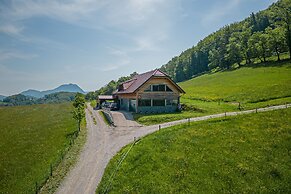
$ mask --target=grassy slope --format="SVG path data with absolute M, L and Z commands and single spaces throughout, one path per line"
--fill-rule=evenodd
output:
M 35 184 L 36 181 L 40 182 L 49 171 L 50 164 L 55 162 L 60 156 L 65 147 L 69 145 L 69 136 L 77 127 L 70 113 L 72 110 L 72 104 L 55 104 L 53 105 L 40 105 L 9 107 L 0 107 L 0 127 L 1 131 L 0 142 L 0 193 L 25 193 L 34 192 Z
M 261 64 L 254 67 L 246 67 L 231 71 L 220 72 L 212 74 L 206 74 L 178 84 L 186 91 L 186 94 L 181 97 L 181 102 L 187 105 L 188 109 L 180 113 L 167 114 L 149 115 L 135 115 L 135 119 L 139 122 L 145 124 L 152 124 L 198 116 L 229 111 L 238 111 L 238 102 L 240 102 L 243 109 L 249 109 L 271 105 L 282 104 L 287 102 L 291 102 L 291 61 L 284 62 L 270 63 L 265 67 Z
M 291 169 L 290 158 L 291 142 L 291 109 L 275 111 L 241 116 L 194 123 L 190 126 L 182 125 L 164 129 L 146 137 L 136 144 L 122 164 L 119 170 L 113 180 L 110 193 L 290 193 Z M 96 192 L 102 192 L 108 183 L 108 180 L 121 156 L 129 147 L 128 145 L 112 159 L 107 167 L 103 178 Z

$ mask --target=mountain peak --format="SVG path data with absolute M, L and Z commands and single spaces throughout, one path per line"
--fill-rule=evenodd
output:
M 46 95 L 59 92 L 69 92 L 80 93 L 85 94 L 85 92 L 76 84 L 71 83 L 67 84 L 63 84 L 59 86 L 58 87 L 51 90 L 41 91 L 36 90 L 32 89 L 27 90 L 20 93 L 26 96 L 36 97 L 37 98 L 41 98 L 45 96 Z

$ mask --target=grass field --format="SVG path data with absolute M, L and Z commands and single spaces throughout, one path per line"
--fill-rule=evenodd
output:
M 185 125 L 181 125 L 164 129 L 142 139 L 134 146 L 125 159 L 113 179 L 112 183 L 109 188 L 110 193 L 291 193 L 291 165 L 290 161 L 291 139 L 291 109 L 289 109 L 246 115 L 193 123 L 189 126 Z M 116 167 L 118 162 L 124 153 L 129 149 L 130 145 L 122 149 L 110 162 L 106 169 L 105 173 L 96 193 L 103 193 L 109 184 L 110 177 Z
M 36 182 L 41 183 L 50 171 L 50 165 L 55 163 L 60 157 L 62 153 L 69 144 L 74 131 L 78 128 L 75 122 L 72 118 L 71 112 L 73 107 L 71 104 L 51 104 L 49 105 L 36 105 L 28 106 L 6 107 L 0 107 L 0 127 L 1 131 L 0 142 L 0 193 L 34 193 Z
M 135 114 L 135 119 L 139 122 L 146 125 L 153 124 L 192 117 L 239 110 L 239 102 L 241 109 L 250 109 L 272 105 L 283 104 L 287 102 L 291 102 L 291 61 L 284 61 L 280 62 L 273 62 L 265 64 L 258 64 L 251 67 L 245 67 L 230 71 L 219 72 L 211 74 L 206 74 L 178 84 L 186 91 L 186 94 L 181 97 L 181 103 L 186 104 L 186 110 L 181 113 L 149 115 Z

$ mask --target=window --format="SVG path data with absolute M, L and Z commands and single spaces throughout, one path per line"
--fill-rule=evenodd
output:
M 166 85 L 166 91 L 171 92 L 173 91 Z
M 165 100 L 163 99 L 153 99 L 153 106 L 165 106 Z
M 138 106 L 151 106 L 151 100 L 149 99 L 139 99 L 138 102 Z
M 167 99 L 166 102 L 166 106 L 177 106 L 177 102 L 179 101 L 175 100 L 171 100 Z
M 157 92 L 162 92 L 166 91 L 168 92 L 172 92 L 172 89 L 167 86 L 168 85 L 162 84 L 158 84 L 154 85 L 151 85 L 147 87 L 144 91 L 145 92 L 152 92 L 150 91 Z
M 160 84 L 158 85 L 153 85 L 152 87 L 152 91 L 165 91 L 165 85 L 164 84 Z

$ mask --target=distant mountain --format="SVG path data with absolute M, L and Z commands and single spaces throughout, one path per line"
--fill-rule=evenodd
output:
M 46 95 L 61 92 L 65 92 L 80 93 L 85 94 L 85 93 L 78 85 L 69 83 L 71 84 L 65 84 L 58 87 L 54 89 L 50 90 L 43 91 L 33 90 L 32 89 L 25 91 L 21 93 L 22 95 L 29 96 L 37 98 L 42 98 Z
M 41 91 L 30 89 L 26 91 L 19 93 L 25 96 L 29 96 L 37 98 L 41 98 L 45 96 L 44 95 Z
M 42 93 L 46 94 L 44 95 L 60 92 L 71 92 L 78 93 L 76 92 L 84 94 L 86 93 L 77 85 L 75 84 L 65 84 L 63 85 L 62 85 L 52 90 L 43 91 Z
M 75 99 L 75 95 L 78 93 L 70 92 L 56 92 L 58 93 L 54 93 L 46 95 L 42 98 L 36 100 L 36 103 L 41 104 L 57 103 L 68 102 L 73 101 Z
M 6 96 L 0 95 L 0 101 L 3 101 L 4 98 L 6 98 Z

